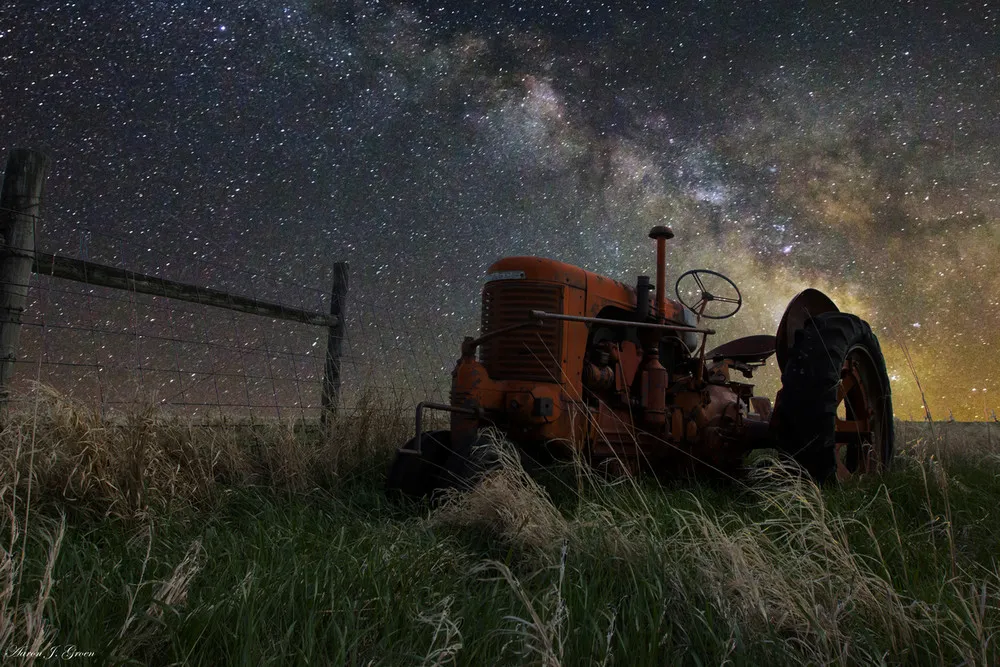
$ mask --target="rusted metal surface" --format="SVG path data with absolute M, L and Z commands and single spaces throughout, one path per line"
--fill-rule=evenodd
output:
M 539 327 L 544 323 L 534 318 L 515 324 L 491 331 L 477 338 L 467 337 L 462 344 L 462 356 L 472 356 L 480 345 L 487 341 L 500 336 L 508 334 L 516 330 L 524 328 Z
M 561 377 L 562 343 L 562 327 L 557 323 L 535 329 L 521 328 L 517 326 L 533 319 L 531 313 L 537 309 L 561 311 L 563 303 L 563 287 L 539 282 L 515 280 L 491 282 L 485 286 L 483 294 L 481 330 L 485 339 L 480 346 L 480 358 L 491 378 L 559 382 Z M 500 337 L 488 337 L 492 332 L 507 328 L 510 334 Z
M 695 269 L 687 271 L 680 275 L 675 285 L 675 292 L 679 300 L 688 309 L 698 314 L 699 318 L 703 317 L 709 319 L 727 319 L 735 315 L 740 309 L 742 305 L 742 296 L 736 284 L 726 276 L 716 271 L 705 269 Z M 706 287 L 703 280 L 703 276 L 713 276 L 721 280 L 731 288 L 731 293 L 735 294 L 735 298 L 728 296 L 723 296 L 710 292 Z M 683 281 L 689 276 L 696 285 L 700 296 L 698 300 L 692 304 L 684 300 L 681 287 Z M 736 307 L 722 314 L 710 314 L 705 311 L 712 302 L 732 304 Z
M 751 406 L 756 414 L 763 420 L 768 421 L 770 420 L 773 410 L 771 402 L 767 397 L 759 396 L 749 398 Z
M 866 376 L 870 379 L 874 371 L 867 353 L 857 348 L 849 353 L 841 371 L 841 378 L 837 394 L 838 413 L 835 419 L 835 444 L 836 474 L 838 481 L 846 481 L 855 475 L 874 472 L 881 468 L 882 463 L 875 430 L 877 396 L 871 396 Z
M 580 289 L 586 289 L 589 272 L 575 266 L 554 260 L 535 257 L 518 256 L 501 259 L 489 267 L 487 271 L 487 280 L 492 275 L 510 272 L 523 274 L 523 280 L 556 283 Z
M 666 420 L 666 395 L 668 375 L 666 370 L 659 361 L 656 348 L 652 348 L 652 353 L 648 355 L 646 360 L 642 367 L 641 385 L 641 402 L 644 412 L 643 416 L 644 422 L 655 428 L 662 427 Z
M 748 449 L 775 446 L 771 401 L 753 395 L 753 384 L 733 379 L 739 374 L 747 378 L 782 346 L 778 337 L 792 335 L 810 315 L 837 307 L 816 289 L 803 291 L 787 309 L 778 336 L 749 336 L 722 344 L 706 353 L 708 336 L 716 330 L 687 324 L 685 307 L 665 296 L 666 241 L 673 233 L 667 228 L 654 228 L 649 235 L 657 242 L 656 304 L 650 304 L 648 278 L 638 280 L 635 287 L 555 261 L 529 257 L 508 258 L 491 265 L 484 290 L 481 336 L 466 339 L 453 374 L 451 397 L 452 443 L 468 440 L 484 427 L 495 426 L 521 447 L 559 443 L 601 467 L 616 467 L 626 474 L 648 465 L 658 472 L 704 469 L 735 475 Z M 837 419 L 837 446 L 862 452 L 865 440 L 872 440 L 871 424 L 853 414 L 872 400 L 862 392 L 864 370 L 846 366 L 840 397 L 850 408 L 850 419 Z M 704 304 L 717 299 L 702 288 Z M 870 464 L 855 461 L 854 470 Z
M 584 366 L 583 382 L 585 386 L 595 390 L 607 390 L 615 387 L 616 376 L 614 368 L 607 366 L 599 366 L 588 361 Z
M 475 409 L 458 407 L 450 405 L 433 402 L 421 402 L 417 404 L 415 411 L 415 446 L 413 450 L 405 450 L 406 452 L 418 455 L 422 455 L 422 449 L 421 449 L 423 429 L 423 412 L 428 409 L 461 414 L 474 417 L 478 414 Z
M 585 433 L 593 454 L 629 461 L 662 461 L 677 457 L 681 447 L 685 461 L 703 455 L 714 461 L 733 454 L 744 413 L 749 411 L 750 385 L 743 385 L 739 394 L 726 383 L 711 387 L 700 381 L 702 369 L 679 384 L 657 358 L 663 336 L 689 333 L 702 335 L 699 353 L 705 350 L 705 338 L 716 331 L 673 321 L 684 313 L 681 305 L 665 298 L 665 289 L 659 289 L 656 308 L 657 322 L 643 321 L 634 287 L 560 263 L 536 258 L 509 258 L 493 264 L 484 290 L 482 336 L 463 343 L 463 356 L 453 376 L 452 405 L 458 407 L 480 406 L 487 422 L 499 426 L 517 441 L 573 440 L 575 433 Z M 544 346 L 536 342 L 540 332 L 528 326 L 530 320 L 564 323 L 561 340 L 553 337 Z M 665 240 L 672 234 L 665 228 L 650 232 L 660 248 L 657 279 L 664 284 Z M 588 346 L 590 335 L 599 327 L 607 327 L 625 338 Z M 767 346 L 762 339 L 745 341 L 758 356 L 765 348 L 773 352 L 773 336 Z M 462 414 L 453 414 L 453 427 L 471 428 L 473 420 Z M 547 299 L 551 305 L 526 309 L 524 304 Z M 553 366 L 541 366 L 543 346 Z M 477 363 L 470 353 L 478 344 L 481 358 Z M 615 317 L 596 316 L 602 312 L 614 313 Z M 692 358 L 704 366 L 702 357 Z M 544 404 L 544 414 L 535 407 Z

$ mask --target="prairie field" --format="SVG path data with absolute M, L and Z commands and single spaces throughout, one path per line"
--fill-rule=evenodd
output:
M 44 663 L 56 657 L 82 664 L 583 665 L 1000 664 L 1000 423 L 897 423 L 896 459 L 888 473 L 821 490 L 776 460 L 763 459 L 745 481 L 660 483 L 646 476 L 609 480 L 569 462 L 530 477 L 504 446 L 503 465 L 467 494 L 453 494 L 437 505 L 386 500 L 381 485 L 395 447 L 412 435 L 412 412 L 371 399 L 366 408 L 322 431 L 302 424 L 226 422 L 194 424 L 141 405 L 111 421 L 51 390 L 38 386 L 8 418 L 0 435 L 0 651 L 7 661 Z

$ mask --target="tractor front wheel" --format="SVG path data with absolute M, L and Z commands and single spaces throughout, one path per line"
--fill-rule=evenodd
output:
M 421 434 L 419 452 L 416 438 L 412 438 L 399 449 L 387 475 L 386 489 L 389 494 L 397 493 L 414 498 L 429 496 L 440 486 L 440 479 L 448 459 L 451 455 L 451 434 L 449 430 L 427 431 Z
M 443 486 L 467 491 L 476 485 L 483 476 L 501 466 L 499 452 L 495 442 L 491 439 L 483 436 L 480 431 L 474 434 L 461 439 L 457 442 L 453 442 L 450 455 L 444 465 L 445 471 L 440 475 Z
M 496 468 L 499 464 L 498 454 L 491 442 L 485 439 L 477 432 L 469 436 L 457 438 L 449 430 L 428 431 L 421 434 L 419 452 L 416 438 L 412 438 L 399 449 L 387 475 L 386 490 L 390 495 L 399 494 L 413 498 L 434 497 L 436 492 L 450 488 L 469 490 L 486 473 Z
M 782 373 L 782 387 L 776 400 L 772 422 L 782 450 L 793 458 L 820 484 L 833 479 L 843 482 L 859 474 L 877 472 L 887 467 L 893 455 L 894 427 L 890 387 L 884 359 L 879 343 L 868 323 L 853 315 L 837 312 L 826 312 L 813 317 L 797 332 Z

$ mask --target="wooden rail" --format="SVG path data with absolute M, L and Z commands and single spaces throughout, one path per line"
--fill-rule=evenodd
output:
M 32 267 L 34 273 L 80 282 L 92 285 L 126 290 L 263 316 L 319 326 L 336 327 L 340 319 L 335 315 L 303 310 L 232 294 L 219 290 L 182 283 L 88 261 L 35 251 Z

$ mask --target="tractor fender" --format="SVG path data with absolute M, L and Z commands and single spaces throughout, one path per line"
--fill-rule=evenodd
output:
M 789 303 L 785 310 L 778 327 L 775 339 L 775 351 L 779 368 L 783 371 L 791 347 L 794 343 L 796 332 L 804 328 L 808 319 L 822 313 L 829 312 L 840 312 L 833 300 L 822 292 L 813 288 L 807 288 L 795 296 Z

